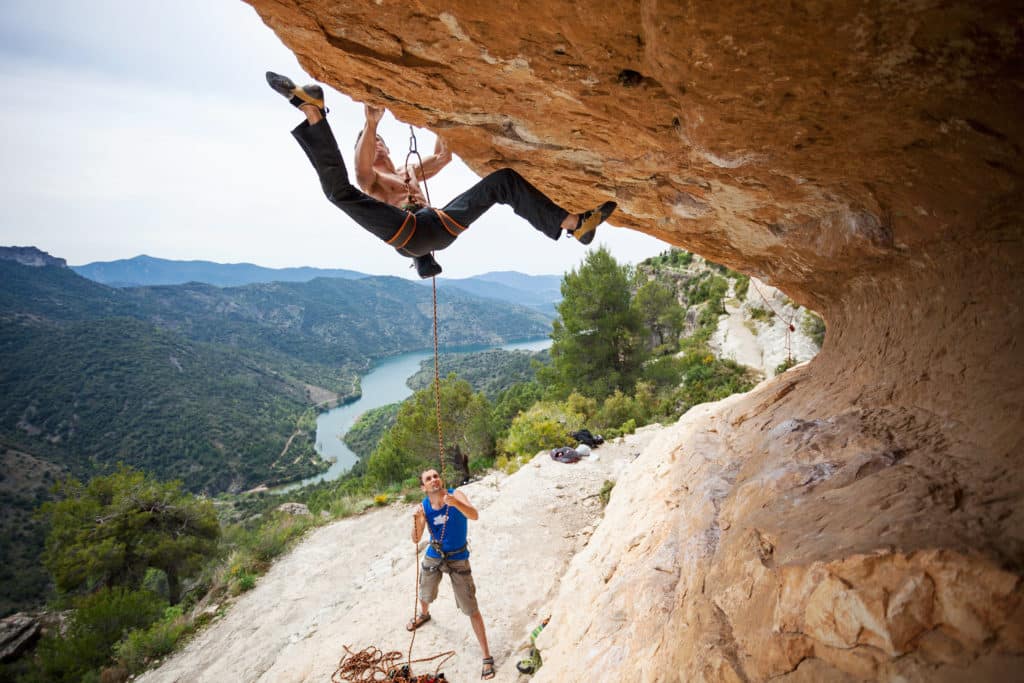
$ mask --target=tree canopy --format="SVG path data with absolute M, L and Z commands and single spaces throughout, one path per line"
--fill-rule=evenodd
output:
M 427 467 L 439 467 L 435 389 L 431 386 L 416 392 L 403 403 L 397 415 L 395 424 L 383 437 L 367 463 L 367 474 L 373 480 L 382 484 L 401 481 L 416 475 Z M 474 393 L 469 383 L 450 374 L 440 385 L 442 430 L 446 451 L 455 447 L 468 457 L 492 453 L 494 445 L 494 438 L 490 423 L 491 408 L 486 398 L 481 394 Z
M 180 481 L 161 482 L 147 474 L 122 466 L 112 475 L 94 478 L 85 485 L 72 478 L 57 486 L 61 500 L 44 504 L 41 512 L 50 519 L 51 530 L 47 538 L 43 561 L 62 593 L 85 592 L 101 586 L 139 588 L 148 568 L 160 569 L 166 575 L 170 603 L 177 603 L 180 598 L 180 582 L 200 569 L 205 559 L 215 552 L 220 528 L 212 503 L 182 491 Z
M 641 321 L 637 308 L 631 306 L 629 266 L 620 266 L 604 247 L 589 253 L 579 268 L 566 274 L 562 284 L 563 301 L 557 306 L 560 318 L 553 323 L 551 355 L 552 367 L 540 371 L 541 380 L 563 398 L 575 390 L 583 395 L 601 398 L 610 394 L 616 389 L 632 391 L 644 358 Z

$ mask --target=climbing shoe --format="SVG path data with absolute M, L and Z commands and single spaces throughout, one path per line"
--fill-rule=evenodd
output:
M 585 212 L 579 216 L 576 228 L 569 233 L 582 244 L 587 245 L 591 243 L 595 236 L 597 226 L 606 221 L 610 215 L 614 212 L 617 207 L 617 202 L 609 201 L 592 210 Z
M 437 263 L 432 254 L 427 254 L 422 256 L 412 257 L 418 274 L 421 279 L 427 279 L 436 276 L 442 272 L 442 267 Z
M 266 79 L 271 88 L 275 91 L 289 99 L 290 103 L 297 108 L 304 104 L 311 104 L 317 107 L 323 116 L 329 111 L 325 106 L 323 89 L 319 85 L 311 84 L 299 87 L 288 77 L 268 71 L 266 75 Z

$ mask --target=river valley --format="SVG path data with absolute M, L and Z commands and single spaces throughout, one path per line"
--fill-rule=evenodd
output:
M 361 380 L 361 397 L 355 401 L 335 408 L 320 415 L 317 421 L 316 447 L 321 456 L 333 463 L 326 472 L 279 489 L 283 491 L 318 482 L 333 480 L 345 473 L 358 460 L 342 439 L 361 414 L 371 409 L 403 400 L 412 394 L 412 390 L 406 385 L 406 380 L 419 370 L 421 361 L 432 358 L 433 350 L 422 350 L 388 358 L 372 368 Z M 506 344 L 499 347 L 505 350 L 520 350 L 537 351 L 547 348 L 551 345 L 550 337 Z M 440 349 L 441 354 L 463 353 L 487 350 L 492 347 L 479 345 L 444 348 Z

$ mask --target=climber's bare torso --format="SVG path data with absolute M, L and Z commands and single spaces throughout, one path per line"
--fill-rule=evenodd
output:
M 356 147 L 356 179 L 362 189 L 367 194 L 390 205 L 402 208 L 411 203 L 421 206 L 428 205 L 420 184 L 424 178 L 430 178 L 451 161 L 451 153 L 439 136 L 433 154 L 423 159 L 422 167 L 414 160 L 407 166 L 396 168 L 390 159 L 388 147 L 376 133 L 376 129 L 384 110 L 367 105 L 365 109 L 366 115 L 366 124 Z

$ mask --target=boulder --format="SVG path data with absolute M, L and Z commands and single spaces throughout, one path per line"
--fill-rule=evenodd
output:
M 39 620 L 34 616 L 24 613 L 18 613 L 0 620 L 0 662 L 9 662 L 18 658 L 31 648 L 40 635 L 41 628 Z
M 310 516 L 311 512 L 305 504 L 293 502 L 280 504 L 275 510 L 295 516 Z

